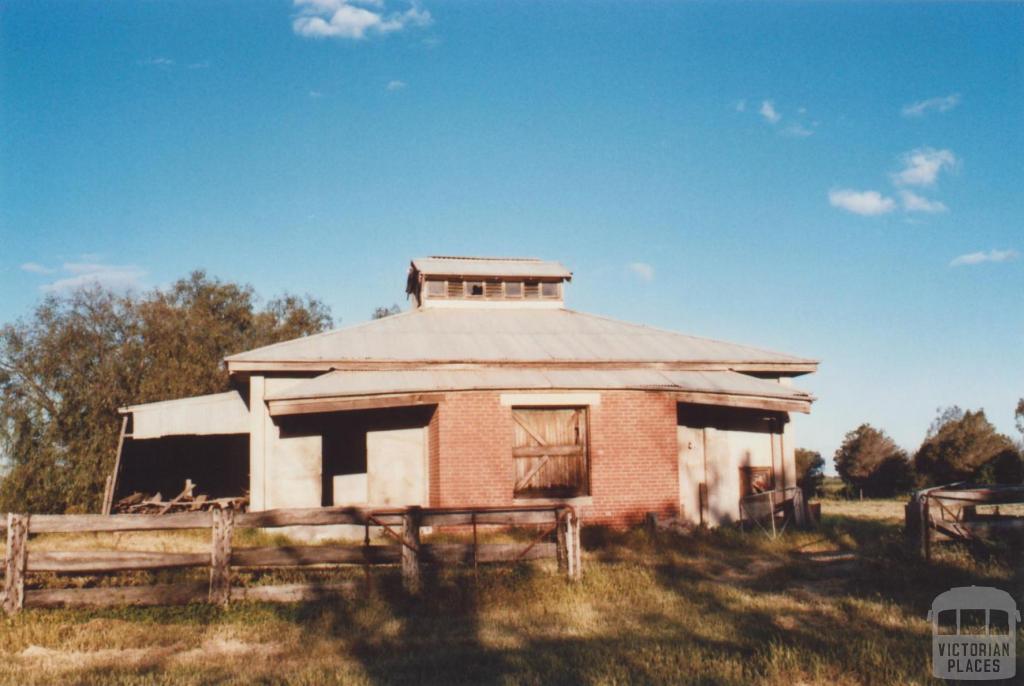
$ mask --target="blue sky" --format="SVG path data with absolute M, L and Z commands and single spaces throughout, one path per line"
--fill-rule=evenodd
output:
M 311 292 L 327 301 L 343 325 L 366 320 L 375 306 L 401 302 L 407 259 L 420 254 L 532 255 L 560 259 L 576 272 L 567 298 L 572 308 L 819 358 L 822 370 L 799 384 L 821 397 L 812 416 L 797 418 L 800 444 L 831 454 L 847 431 L 863 421 L 875 422 L 912 450 L 940 405 L 983 406 L 999 428 L 1014 435 L 1012 409 L 1024 390 L 1024 41 L 1024 6 L 1011 4 L 508 2 L 472 3 L 320 0 L 316 2 L 34 2 L 0 3 L 0 322 L 25 315 L 44 292 L 98 279 L 119 288 L 161 286 L 200 266 L 218 277 L 252 283 L 262 295 Z

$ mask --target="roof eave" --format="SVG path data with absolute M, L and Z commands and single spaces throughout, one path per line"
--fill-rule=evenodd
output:
M 519 361 L 467 360 L 463 361 L 441 360 L 269 360 L 226 358 L 225 363 L 230 374 L 268 372 L 322 372 L 346 369 L 350 370 L 433 369 L 454 369 L 484 366 L 489 367 L 540 368 L 554 369 L 633 368 L 646 368 L 695 371 L 734 371 L 746 373 L 788 376 L 798 376 L 815 372 L 819 362 L 810 360 L 797 360 L 790 362 L 668 361 L 639 361 L 617 360 L 587 361 Z

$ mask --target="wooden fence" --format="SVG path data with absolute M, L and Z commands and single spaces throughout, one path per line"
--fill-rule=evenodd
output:
M 551 505 L 504 508 L 426 508 L 414 507 L 383 509 L 336 508 L 282 509 L 240 513 L 229 509 L 159 515 L 32 515 L 8 514 L 0 529 L 6 529 L 7 548 L 4 563 L 3 609 L 13 614 L 25 607 L 182 604 L 201 600 L 224 606 L 231 601 L 246 600 L 295 602 L 350 589 L 352 584 L 295 584 L 247 587 L 232 585 L 232 570 L 240 568 L 306 567 L 326 565 L 400 565 L 404 588 L 413 595 L 421 591 L 421 565 L 451 563 L 473 564 L 554 558 L 570 580 L 581 578 L 580 521 L 572 507 Z M 31 551 L 29 543 L 31 534 L 178 530 L 209 529 L 212 535 L 210 553 L 111 551 Z M 25 590 L 25 573 L 44 572 L 84 574 L 199 567 L 210 567 L 209 583 L 185 583 L 139 586 Z M 365 527 L 364 545 L 336 545 L 233 548 L 232 539 L 234 528 L 353 525 Z M 478 543 L 478 526 L 532 526 L 540 533 L 529 543 Z M 421 544 L 421 527 L 460 527 L 472 532 L 472 543 Z M 393 540 L 393 545 L 370 545 L 371 526 Z
M 978 506 L 994 506 L 1024 503 L 1024 486 L 994 485 L 977 485 L 959 483 L 922 490 L 914 493 L 905 508 L 905 529 L 908 545 L 919 552 L 926 561 L 930 561 L 933 542 L 951 540 L 969 543 L 984 540 L 1014 540 L 1019 545 L 1024 539 L 1024 517 L 993 513 L 977 513 Z

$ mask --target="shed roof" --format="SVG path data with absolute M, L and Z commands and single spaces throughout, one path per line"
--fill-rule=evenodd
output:
M 505 258 L 442 256 L 417 257 L 411 261 L 413 269 L 423 275 L 436 276 L 550 278 L 571 279 L 573 273 L 559 262 L 543 260 L 536 258 Z
M 242 434 L 249 432 L 249 407 L 236 390 L 222 393 L 127 406 L 118 410 L 123 414 L 132 414 L 132 438 L 137 439 L 158 438 L 171 435 L 197 435 Z
M 480 390 L 636 390 L 669 391 L 699 394 L 706 400 L 728 396 L 740 399 L 739 406 L 762 407 L 763 403 L 742 403 L 743 397 L 784 401 L 789 403 L 786 409 L 808 412 L 813 397 L 805 391 L 773 381 L 762 379 L 731 371 L 682 371 L 645 368 L 594 370 L 499 368 L 480 367 L 473 369 L 395 370 L 336 371 L 289 386 L 267 396 L 273 414 L 278 407 L 288 404 L 294 408 L 286 411 L 303 411 L 299 405 L 290 401 L 361 397 L 378 395 Z
M 326 370 L 365 363 L 449 364 L 454 363 L 547 365 L 642 366 L 653 363 L 690 368 L 733 368 L 748 371 L 788 371 L 796 374 L 814 371 L 816 361 L 743 345 L 682 334 L 560 308 L 539 310 L 470 308 L 450 309 L 423 308 L 365 323 L 240 353 L 225 358 L 231 371 L 286 369 Z

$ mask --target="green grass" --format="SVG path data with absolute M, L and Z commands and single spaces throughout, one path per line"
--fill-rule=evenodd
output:
M 201 605 L 173 608 L 29 611 L 0 621 L 0 683 L 205 684 L 209 683 L 356 684 L 423 683 L 464 684 L 580 684 L 685 683 L 718 684 L 929 684 L 930 631 L 924 617 L 934 595 L 958 584 L 996 585 L 1020 597 L 1024 586 L 1014 563 L 992 557 L 981 561 L 958 549 L 940 550 L 930 568 L 904 552 L 899 524 L 867 500 L 861 514 L 846 503 L 840 513 L 826 515 L 819 531 L 789 533 L 778 539 L 726 530 L 683 535 L 667 532 L 584 530 L 584 580 L 574 585 L 558 577 L 550 564 L 481 568 L 478 577 L 469 569 L 449 569 L 427 579 L 427 590 L 419 601 L 404 596 L 394 570 L 376 569 L 364 593 L 357 597 L 291 605 L 239 604 L 223 610 Z M 362 571 L 350 570 L 347 574 L 362 579 Z M 187 536 L 175 545 L 192 546 Z

